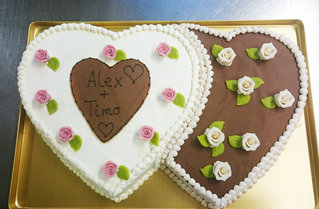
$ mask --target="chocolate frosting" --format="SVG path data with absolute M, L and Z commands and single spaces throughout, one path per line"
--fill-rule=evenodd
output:
M 88 58 L 79 62 L 73 67 L 70 78 L 72 92 L 76 103 L 97 137 L 103 142 L 110 140 L 115 135 L 124 127 L 142 105 L 148 93 L 150 86 L 150 77 L 148 69 L 143 63 L 138 60 L 132 59 L 123 60 L 111 67 L 98 59 Z
M 207 34 L 198 31 L 194 31 L 210 54 L 214 72 L 212 88 L 206 106 L 194 131 L 185 142 L 175 159 L 186 171 L 188 174 L 208 190 L 220 197 L 229 192 L 233 187 L 246 178 L 251 170 L 270 149 L 283 133 L 287 124 L 294 112 L 299 95 L 299 88 L 298 69 L 295 58 L 288 48 L 282 43 L 266 35 L 249 33 L 239 35 L 235 37 L 229 42 L 224 39 Z M 225 151 L 221 156 L 215 157 L 211 157 L 211 148 L 206 148 L 202 147 L 196 137 L 202 135 L 212 122 L 217 120 L 226 121 L 223 130 L 225 137 Z M 248 105 L 241 106 L 236 106 L 236 99 L 237 93 L 229 91 L 225 85 L 225 80 L 236 80 L 245 76 L 254 77 L 259 77 L 263 79 L 265 83 L 251 94 L 251 99 Z M 228 161 L 232 170 L 232 176 L 224 182 L 206 178 L 201 173 L 199 169 L 209 164 L 212 164 L 217 161 Z M 265 97 L 273 95 L 284 89 L 288 89 L 292 93 L 296 100 L 292 107 L 284 109 L 280 108 L 276 108 L 272 110 L 266 108 L 261 104 L 260 100 Z M 232 148 L 228 142 L 228 136 L 233 135 L 242 135 L 248 133 L 256 133 L 260 141 L 261 145 L 254 152 L 248 152 L 242 149 Z M 267 61 L 256 61 L 249 58 L 246 54 L 245 48 L 260 48 L 263 43 L 269 43 L 271 41 L 278 51 L 275 58 Z M 220 65 L 210 53 L 214 43 L 226 47 L 231 47 L 237 55 L 231 66 L 227 67 Z

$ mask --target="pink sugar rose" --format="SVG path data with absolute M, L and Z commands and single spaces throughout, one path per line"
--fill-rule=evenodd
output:
M 64 126 L 66 127 L 61 127 L 59 130 L 59 137 L 61 141 L 66 142 L 71 141 L 74 137 L 74 133 L 71 127 Z
M 161 42 L 157 48 L 157 51 L 159 55 L 164 56 L 166 56 L 170 53 L 171 49 L 169 45 L 167 43 L 163 42 L 162 43 Z
M 47 51 L 42 49 L 38 49 L 40 50 L 37 50 L 34 56 L 35 61 L 43 63 L 45 63 L 49 61 L 50 57 Z
M 106 45 L 103 50 L 103 55 L 107 58 L 114 59 L 116 56 L 116 48 L 114 46 L 110 45 Z
M 50 101 L 51 99 L 51 97 L 49 93 L 45 90 L 38 90 L 35 95 L 35 100 L 37 103 L 44 104 Z
M 171 102 L 175 99 L 176 95 L 176 91 L 174 89 L 170 88 L 167 88 L 163 90 L 161 94 L 162 94 L 163 99 L 169 102 Z
M 144 125 L 144 127 L 143 125 L 139 131 L 139 136 L 143 139 L 148 141 L 152 139 L 154 135 L 154 131 L 153 127 Z
M 111 161 L 107 161 L 104 166 L 103 169 L 103 173 L 108 177 L 112 177 L 117 173 L 118 169 L 118 168 L 117 164 Z

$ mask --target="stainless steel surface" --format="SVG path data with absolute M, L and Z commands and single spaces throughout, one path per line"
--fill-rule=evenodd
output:
M 1 100 L 0 105 L 0 208 L 7 208 L 7 204 L 13 156 L 19 108 L 20 101 L 17 89 L 16 69 L 18 65 L 26 45 L 28 26 L 32 21 L 46 20 L 75 21 L 106 21 L 135 20 L 244 20 L 267 19 L 300 19 L 304 22 L 306 34 L 309 68 L 312 81 L 312 87 L 314 110 L 316 118 L 317 130 L 319 126 L 318 118 L 319 114 L 319 82 L 317 82 L 319 75 L 317 68 L 319 67 L 319 40 L 319 0 L 283 0 L 279 1 L 275 0 L 269 0 L 265 1 L 257 0 L 252 1 L 246 0 L 227 1 L 211 0 L 188 0 L 180 1 L 176 0 L 144 1 L 87 1 L 73 0 L 65 1 L 39 0 L 35 1 L 1 0 L 0 3 L 0 96 Z

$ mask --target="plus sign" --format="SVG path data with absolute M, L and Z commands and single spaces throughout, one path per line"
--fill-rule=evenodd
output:
M 106 96 L 110 94 L 105 92 L 107 91 L 103 90 L 103 93 L 100 94 L 100 96 L 103 96 L 104 100 Z

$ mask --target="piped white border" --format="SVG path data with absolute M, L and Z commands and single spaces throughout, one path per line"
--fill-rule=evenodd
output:
M 22 103 L 30 119 L 38 132 L 46 143 L 65 165 L 84 181 L 89 186 L 98 193 L 116 202 L 120 202 L 121 200 L 125 199 L 156 171 L 160 167 L 160 162 L 164 157 L 166 152 L 166 144 L 160 143 L 160 147 L 154 147 L 138 164 L 131 172 L 131 178 L 127 181 L 121 181 L 114 187 L 110 188 L 101 180 L 89 174 L 89 170 L 71 154 L 64 154 L 58 147 L 54 136 L 49 135 L 47 131 L 34 115 L 31 106 L 26 100 L 28 95 L 24 90 L 24 83 L 23 76 L 27 70 L 27 66 L 24 61 L 33 58 L 32 50 L 37 49 L 37 45 L 42 40 L 54 33 L 70 30 L 81 31 L 81 30 L 108 36 L 115 40 L 134 33 L 144 31 L 156 31 L 168 34 L 179 40 L 185 47 L 192 60 L 193 68 L 193 77 L 197 83 L 197 88 L 192 87 L 192 94 L 182 114 L 179 119 L 164 135 L 161 139 L 168 142 L 172 138 L 178 138 L 187 131 L 191 131 L 189 127 L 195 127 L 199 118 L 194 116 L 194 112 L 199 104 L 203 110 L 201 101 L 207 101 L 212 80 L 212 67 L 207 51 L 201 43 L 194 36 L 190 36 L 188 31 L 178 31 L 171 26 L 155 25 L 140 25 L 118 32 L 114 32 L 103 28 L 81 23 L 70 23 L 55 26 L 45 30 L 34 39 L 30 43 L 23 54 L 22 60 L 18 68 L 18 85 Z M 193 63 L 198 58 L 199 66 Z
M 161 169 L 184 190 L 201 203 L 204 207 L 213 208 L 223 208 L 225 207 L 234 201 L 250 188 L 260 178 L 265 175 L 265 174 L 277 159 L 280 154 L 284 149 L 293 131 L 295 130 L 302 115 L 306 102 L 308 90 L 308 76 L 306 67 L 305 58 L 297 45 L 287 37 L 285 35 L 279 34 L 262 27 L 252 27 L 248 26 L 235 29 L 229 33 L 225 33 L 217 30 L 196 24 L 185 23 L 180 25 L 183 27 L 196 30 L 219 37 L 224 38 L 228 41 L 232 40 L 232 38 L 240 34 L 251 33 L 258 33 L 270 36 L 281 42 L 289 48 L 295 57 L 299 71 L 300 89 L 299 91 L 300 95 L 297 102 L 297 107 L 284 132 L 278 139 L 270 149 L 270 150 L 253 169 L 249 172 L 247 177 L 227 193 L 221 198 L 211 192 L 197 182 L 182 168 L 180 164 L 176 163 L 174 159 L 177 155 L 181 145 L 183 144 L 182 140 L 186 140 L 187 136 L 180 137 L 177 141 L 176 145 L 170 144 L 166 145 L 171 149 L 166 160 L 166 165 L 162 165 Z M 185 132 L 188 134 L 192 133 L 193 127 L 188 131 Z

